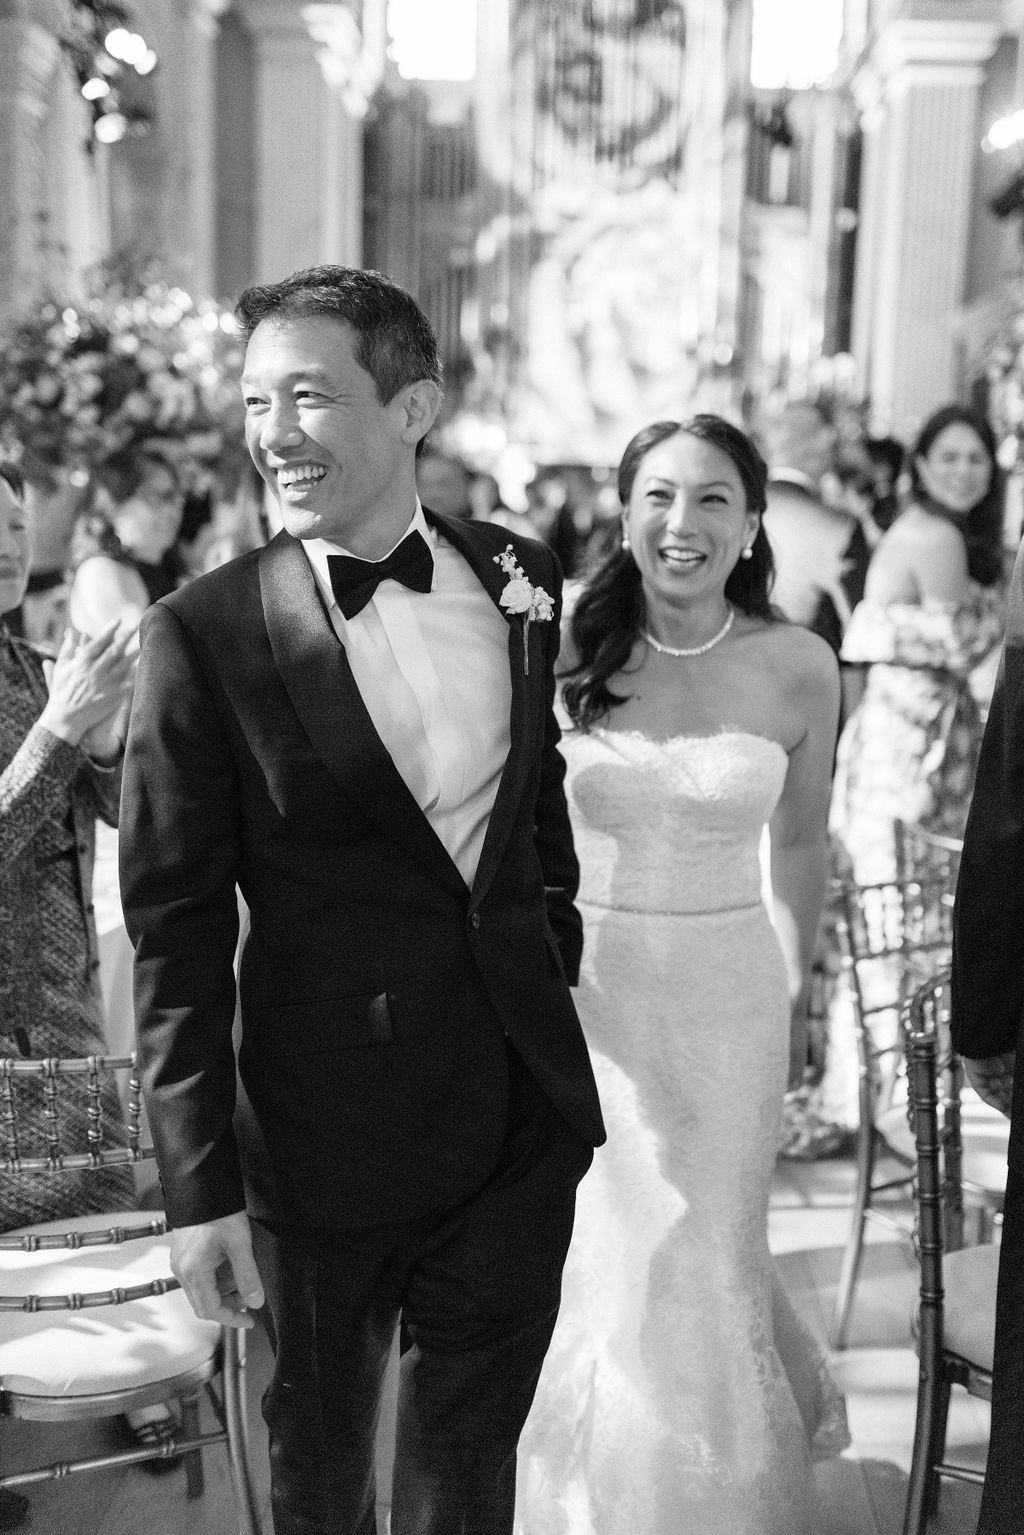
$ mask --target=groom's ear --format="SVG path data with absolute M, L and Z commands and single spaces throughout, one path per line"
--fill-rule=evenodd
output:
M 398 408 L 402 441 L 415 445 L 425 437 L 434 423 L 441 405 L 441 390 L 432 380 L 424 379 L 406 386 L 400 390 L 393 403 Z

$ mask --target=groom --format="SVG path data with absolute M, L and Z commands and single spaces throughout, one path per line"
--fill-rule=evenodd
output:
M 399 1319 L 404 1340 L 392 1506 L 392 1535 L 505 1535 L 512 1530 L 516 1446 L 554 1324 L 578 1181 L 604 1135 L 594 1081 L 570 993 L 581 951 L 577 877 L 552 708 L 561 574 L 546 547 L 490 525 L 448 520 L 419 507 L 414 462 L 441 398 L 437 344 L 425 316 L 404 290 L 375 272 L 327 266 L 244 292 L 236 309 L 247 344 L 243 383 L 248 451 L 280 506 L 284 529 L 269 543 L 159 603 L 147 613 L 125 768 L 121 840 L 123 905 L 136 952 L 136 1005 L 143 1076 L 172 1234 L 173 1266 L 198 1315 L 244 1326 L 266 1297 L 275 1345 L 275 1374 L 266 1398 L 276 1535 L 370 1535 L 374 1528 L 373 1446 L 384 1368 Z M 237 1108 L 234 1051 L 236 883 L 251 914 L 239 969 L 242 1103 Z

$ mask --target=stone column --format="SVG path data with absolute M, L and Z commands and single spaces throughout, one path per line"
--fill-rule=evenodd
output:
M 254 281 L 276 281 L 296 269 L 315 264 L 320 258 L 321 200 L 323 189 L 326 87 L 316 56 L 316 46 L 302 20 L 300 7 L 285 0 L 245 0 L 243 11 L 253 39 L 256 184 L 255 206 Z
M 44 265 L 47 279 L 55 291 L 75 297 L 81 292 L 83 275 L 100 261 L 110 247 L 109 198 L 105 177 L 106 149 L 92 139 L 92 115 L 69 66 L 59 64 L 51 78 L 47 113 L 43 127 L 44 170 L 41 187 L 46 210 Z
M 367 70 L 359 30 L 349 6 L 337 2 L 298 6 L 285 0 L 244 0 L 244 11 L 255 45 L 255 89 L 257 205 L 255 280 L 274 280 L 297 268 L 327 261 L 351 264 L 360 260 L 362 245 L 362 123 L 373 81 Z
M 52 77 L 58 64 L 59 46 L 55 33 L 7 4 L 0 4 L 0 209 L 0 270 L 5 275 L 0 288 L 0 314 L 16 310 L 37 293 L 47 273 L 40 256 L 48 238 L 45 181 L 44 123 L 48 111 Z
M 898 18 L 882 29 L 854 84 L 862 112 L 865 140 L 854 315 L 854 350 L 864 387 L 872 400 L 876 427 L 909 437 L 932 408 L 956 396 L 959 384 L 954 320 L 963 300 L 980 135 L 978 108 L 984 66 L 1000 39 L 1002 6 L 996 0 L 911 0 Z
M 360 265 L 362 258 L 363 177 L 363 123 L 378 76 L 378 64 L 369 56 L 352 13 L 343 4 L 317 3 L 303 6 L 301 14 L 310 36 L 318 45 L 317 57 L 327 86 L 321 239 L 322 259 L 348 265 Z
M 190 86 L 183 126 L 186 139 L 183 161 L 187 163 L 187 179 L 181 189 L 187 199 L 192 242 L 192 268 L 195 291 L 201 295 L 212 295 L 215 289 L 216 203 L 216 45 L 220 19 L 230 0 L 189 0 L 185 21 L 182 53 Z

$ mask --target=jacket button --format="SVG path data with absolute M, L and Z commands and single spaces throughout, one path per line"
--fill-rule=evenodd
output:
M 480 929 L 480 917 L 479 912 L 474 911 L 470 918 L 470 926 L 475 931 Z

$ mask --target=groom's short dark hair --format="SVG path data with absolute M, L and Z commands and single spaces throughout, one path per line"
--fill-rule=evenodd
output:
M 323 265 L 299 271 L 276 283 L 249 286 L 241 293 L 234 310 L 246 343 L 262 320 L 321 317 L 344 321 L 355 331 L 354 354 L 356 362 L 372 376 L 380 404 L 387 404 L 404 386 L 427 378 L 441 388 L 442 374 L 436 337 L 428 319 L 412 295 L 388 277 L 376 271 L 332 265 Z

